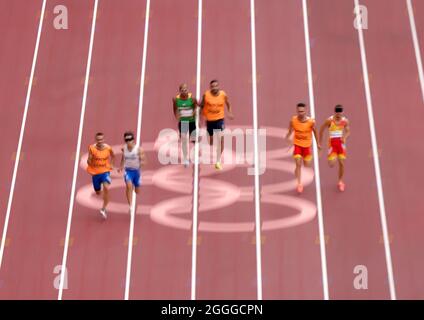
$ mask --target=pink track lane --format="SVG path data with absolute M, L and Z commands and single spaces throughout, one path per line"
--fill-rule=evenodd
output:
M 412 2 L 414 10 L 414 14 L 417 34 L 419 42 L 420 48 L 421 59 L 424 64 L 424 1 L 417 0 L 413 0 Z M 419 81 L 418 72 L 417 74 L 417 81 Z
M 24 140 L 22 149 L 23 157 L 20 163 L 16 184 L 8 232 L 9 244 L 6 248 L 0 274 L 3 284 L 0 294 L 0 298 L 17 299 L 56 299 L 57 291 L 54 286 L 54 281 L 57 276 L 54 272 L 54 267 L 61 264 L 68 205 L 66 200 L 69 196 L 73 165 L 72 150 L 76 137 L 78 125 L 80 105 L 83 88 L 80 81 L 84 74 L 90 27 L 89 10 L 92 1 L 48 1 L 46 9 L 47 16 L 43 29 L 35 74 L 36 82 L 32 91 Z M 53 7 L 59 4 L 66 5 L 69 11 L 73 13 L 73 24 L 69 30 L 56 30 L 53 26 Z
M 266 2 L 256 1 L 256 10 L 258 93 L 258 114 L 260 128 L 274 127 L 287 130 L 290 119 L 296 113 L 296 104 L 301 101 L 308 102 L 307 72 L 302 7 L 301 1 L 290 0 L 286 1 L 273 0 Z M 262 247 L 263 287 L 264 299 L 322 299 L 323 295 L 319 240 L 318 225 L 316 215 L 312 220 L 304 221 L 299 225 L 293 227 L 268 231 L 263 230 L 264 243 Z M 278 205 L 266 203 L 267 189 L 271 184 L 290 183 L 290 190 L 276 192 L 277 197 L 286 196 L 296 204 L 306 199 L 316 213 L 316 200 L 315 183 L 311 179 L 309 185 L 305 185 L 305 190 L 302 196 L 296 195 L 293 169 L 292 151 L 286 152 L 287 144 L 284 140 L 285 132 L 276 137 L 267 137 L 267 151 L 279 150 L 277 167 L 271 169 L 271 159 L 268 155 L 268 168 L 260 178 L 262 192 L 261 213 L 263 222 L 299 213 L 292 209 L 289 202 Z M 302 175 L 306 176 L 305 169 Z
M 202 90 L 206 90 L 209 86 L 209 80 L 218 79 L 223 90 L 227 93 L 232 104 L 235 117 L 233 121 L 226 119 L 225 127 L 232 127 L 244 126 L 253 127 L 252 103 L 252 85 L 250 17 L 250 5 L 248 1 L 208 1 L 204 2 L 202 61 Z M 199 230 L 199 240 L 197 266 L 197 299 L 257 299 L 257 288 L 255 242 L 255 233 L 253 228 L 246 232 L 210 232 Z M 254 193 L 254 175 L 247 176 L 247 167 L 238 165 L 230 171 L 225 171 L 229 166 L 224 161 L 224 172 L 213 172 L 213 164 L 200 164 L 199 196 L 199 223 L 210 221 L 222 223 L 229 222 L 248 222 L 254 224 L 255 218 Z M 213 195 L 207 191 L 211 184 L 210 178 L 218 182 L 225 181 L 237 189 L 246 188 L 250 189 L 247 195 L 246 203 L 238 201 L 216 210 L 206 210 L 202 209 Z M 212 170 L 212 175 L 204 174 Z
M 95 132 L 104 131 L 106 142 L 113 146 L 123 146 L 123 132 L 130 130 L 136 133 L 138 108 L 139 84 L 143 46 L 145 1 L 127 0 L 118 4 L 115 0 L 101 0 L 98 7 L 98 17 L 94 39 L 92 61 L 81 150 L 82 155 L 87 153 L 88 146 L 94 142 Z M 97 208 L 89 208 L 76 201 L 74 211 L 70 236 L 70 244 L 68 258 L 68 289 L 64 293 L 63 299 L 123 299 L 124 297 L 130 216 L 128 211 L 122 175 L 113 171 L 112 178 L 111 201 L 122 205 L 120 212 L 109 212 L 107 221 L 102 221 L 99 211 L 101 204 L 100 200 Z M 91 178 L 86 171 L 80 168 L 77 180 L 77 192 L 83 187 L 91 184 Z M 116 164 L 120 161 L 121 155 L 117 153 Z
M 422 249 L 424 218 L 423 214 L 424 202 L 422 194 L 422 171 L 419 159 L 424 159 L 424 150 L 420 147 L 422 143 L 422 120 L 424 116 L 424 107 L 417 72 L 417 68 L 408 15 L 405 1 L 390 0 L 386 1 L 362 1 L 372 15 L 369 28 L 365 33 L 365 42 L 371 80 L 371 90 L 373 99 L 377 137 L 379 143 L 382 178 L 391 244 L 394 274 L 398 299 L 424 299 L 424 278 L 422 272 L 424 265 L 424 253 Z M 423 44 L 423 33 L 418 36 Z
M 330 299 L 389 299 L 388 281 L 379 209 L 366 101 L 363 81 L 358 32 L 353 26 L 352 12 L 353 8 L 353 1 L 323 0 L 319 2 L 310 1 L 310 28 L 313 71 L 315 77 L 316 115 L 318 125 L 323 124 L 326 119 L 333 114 L 335 105 L 340 104 L 345 105 L 345 114 L 351 122 L 352 134 L 347 143 L 348 157 L 346 161 L 346 192 L 340 193 L 337 189 L 337 167 L 332 169 L 328 167 L 327 160 L 328 145 L 327 132 L 322 145 L 323 150 L 320 162 L 323 206 L 325 229 L 328 238 L 327 253 Z M 367 290 L 358 290 L 353 286 L 354 268 L 358 265 L 364 265 L 368 268 L 369 285 Z
M 0 78 L 0 117 L 2 121 L 0 128 L 0 136 L 3 137 L 2 146 L 2 156 L 0 159 L 0 230 L 3 231 L 8 200 L 20 130 L 25 103 L 28 81 L 30 74 L 34 49 L 36 41 L 41 5 L 42 1 L 33 1 L 29 3 L 24 0 L 10 2 L 6 1 L 0 2 L 0 29 L 3 30 L 2 39 L 2 51 L 0 57 L 0 70 L 2 70 Z M 2 285 L 0 282 L 0 291 Z
M 177 123 L 172 111 L 172 97 L 177 94 L 179 84 L 184 82 L 188 84 L 190 90 L 195 96 L 196 80 L 197 20 L 197 1 L 193 0 L 178 2 L 171 0 L 156 0 L 151 2 L 151 9 L 148 44 L 141 138 L 147 152 L 148 164 L 144 170 L 154 176 L 153 183 L 144 178 L 138 205 L 147 206 L 147 214 L 137 215 L 135 222 L 133 256 L 130 299 L 190 299 L 191 269 L 191 232 L 190 228 L 192 216 L 193 166 L 186 169 L 180 164 L 163 165 L 159 162 L 157 150 L 146 147 L 157 140 L 161 130 L 169 128 L 177 131 Z M 170 206 L 165 221 L 174 216 L 175 211 L 183 211 L 174 217 L 185 219 L 188 223 L 188 227 L 184 229 L 163 225 L 153 220 L 152 213 L 166 203 Z M 168 171 L 175 173 L 168 178 L 163 173 Z M 180 187 L 173 191 L 166 188 L 176 185 Z M 183 197 L 182 203 L 178 198 Z

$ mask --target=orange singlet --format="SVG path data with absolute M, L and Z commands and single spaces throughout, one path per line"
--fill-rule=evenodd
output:
M 226 94 L 223 90 L 220 90 L 218 96 L 214 96 L 209 90 L 205 92 L 204 107 L 203 111 L 204 115 L 208 122 L 209 121 L 214 121 L 222 119 L 224 119 L 224 114 Z
M 312 130 L 314 126 L 315 122 L 315 120 L 311 118 L 307 117 L 306 121 L 302 122 L 299 121 L 297 116 L 293 116 L 291 122 L 292 126 L 294 130 L 294 145 L 296 145 L 302 147 L 310 147 L 312 144 Z
M 102 150 L 97 149 L 95 144 L 89 146 L 89 154 L 91 154 L 91 163 L 87 168 L 87 172 L 92 175 L 103 174 L 101 173 L 109 172 L 111 169 L 110 161 L 110 157 L 112 149 L 109 145 L 105 145 L 105 148 Z

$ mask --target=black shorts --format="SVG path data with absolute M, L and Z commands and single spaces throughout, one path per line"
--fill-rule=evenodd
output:
M 180 121 L 178 125 L 178 127 L 180 134 L 187 134 L 187 132 L 189 133 L 190 137 L 192 137 L 192 133 L 196 130 L 196 122 L 194 121 L 190 122 L 186 121 Z
M 206 121 L 207 129 L 209 135 L 212 136 L 213 136 L 214 130 L 216 130 L 223 131 L 225 128 L 224 119 L 218 119 L 220 120 L 210 121 Z

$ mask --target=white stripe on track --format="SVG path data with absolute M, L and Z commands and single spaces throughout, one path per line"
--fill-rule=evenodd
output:
M 67 225 L 65 238 L 64 249 L 63 255 L 59 288 L 58 296 L 58 300 L 62 300 L 63 292 L 63 287 L 65 279 L 67 258 L 69 246 L 69 241 L 75 196 L 76 183 L 78 172 L 80 157 L 80 153 L 83 129 L 84 125 L 84 120 L 86 105 L 89 79 L 94 38 L 98 4 L 98 0 L 95 0 L 93 14 L 90 38 L 88 56 L 87 61 L 83 95 L 81 111 L 80 118 L 75 160 L 74 164 L 73 177 L 70 197 L 69 204 Z
M 31 94 L 33 82 L 39 47 L 43 24 L 45 12 L 46 2 L 48 0 L 43 0 L 36 41 L 33 57 L 32 64 L 26 97 L 24 111 L 21 126 L 17 149 L 12 178 L 7 207 L 0 248 L 0 267 L 1 269 L 5 247 L 7 233 L 14 193 L 17 174 L 19 166 L 24 135 Z
M 385 253 L 388 277 L 391 300 L 396 300 L 395 284 L 394 281 L 391 254 L 388 234 L 387 221 L 385 207 L 384 197 L 379 160 L 378 149 L 372 103 L 368 72 L 368 67 L 363 32 L 362 28 L 358 28 L 358 33 L 360 50 L 362 65 L 367 106 L 370 130 L 373 156 L 376 179 L 380 212 L 380 217 L 382 228 Z M 355 8 L 359 8 L 359 0 L 354 0 Z
M 193 201 L 193 211 L 192 234 L 192 259 L 191 282 L 191 300 L 196 300 L 196 283 L 197 261 L 197 247 L 198 225 L 198 203 L 199 173 L 199 130 L 196 130 L 195 156 L 194 169 Z M 202 10 L 203 0 L 198 0 L 198 23 L 197 46 L 197 55 L 196 78 L 196 99 L 200 99 L 201 71 L 201 59 L 202 37 Z M 200 113 L 199 108 L 196 108 L 196 128 L 199 128 L 199 119 Z
M 323 295 L 325 300 L 329 300 L 328 280 L 327 271 L 327 267 L 324 226 L 322 204 L 320 181 L 320 174 L 317 148 L 314 140 L 314 149 L 313 147 L 315 177 L 316 193 L 318 217 L 319 234 L 320 244 L 323 290 Z M 312 72 L 312 66 L 310 48 L 309 28 L 308 21 L 308 15 L 307 0 L 303 0 L 302 4 L 303 8 L 304 29 L 305 37 L 305 43 L 307 64 L 308 82 L 311 116 L 315 119 L 315 107 Z
M 423 101 L 424 103 L 424 78 L 423 65 L 422 61 L 420 48 L 416 27 L 414 15 L 414 12 L 412 4 L 412 0 L 406 0 L 407 2 L 407 6 L 410 23 L 413 41 L 417 65 L 421 88 L 422 95 Z
M 255 227 L 256 249 L 256 259 L 257 281 L 257 300 L 263 300 L 262 283 L 262 275 L 261 234 L 260 196 L 259 167 L 258 129 L 257 95 L 257 79 L 256 56 L 256 39 L 255 16 L 255 0 L 250 0 L 251 31 L 252 77 L 252 91 L 253 109 L 254 143 L 254 159 L 255 167 L 254 165 L 255 179 L 254 178 L 255 186 Z
M 148 34 L 149 28 L 150 6 L 150 0 L 147 0 L 146 7 L 145 20 L 144 37 L 143 48 L 142 63 L 140 85 L 139 102 L 138 115 L 136 140 L 137 142 L 137 147 L 139 146 L 141 139 L 142 113 L 143 108 L 144 88 L 145 79 L 146 63 L 147 56 Z M 129 298 L 131 275 L 132 256 L 133 242 L 133 238 L 135 221 L 136 199 L 136 195 L 133 191 L 132 198 L 131 215 L 129 233 L 127 264 L 125 290 L 124 299 L 128 300 Z

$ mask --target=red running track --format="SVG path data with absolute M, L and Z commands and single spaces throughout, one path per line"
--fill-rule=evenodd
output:
M 32 91 L 22 149 L 23 157 L 20 161 L 7 235 L 10 244 L 5 248 L 0 274 L 3 283 L 0 298 L 33 299 L 56 299 L 57 291 L 54 286 L 55 266 L 60 265 L 62 260 L 64 233 L 66 227 L 68 202 L 71 186 L 75 138 L 77 133 L 83 87 L 81 81 L 84 75 L 88 45 L 90 22 L 89 12 L 92 7 L 92 1 L 81 1 L 48 1 L 46 9 L 46 21 L 51 22 L 53 7 L 58 4 L 66 5 L 74 15 L 75 22 L 69 30 L 56 30 L 51 23 L 46 23 L 43 27 L 37 63 L 35 71 L 35 82 Z M 33 12 L 34 17 L 39 12 L 38 7 Z
M 15 159 L 20 131 L 20 125 L 22 120 L 31 68 L 34 48 L 36 40 L 40 11 L 42 1 L 33 1 L 28 5 L 24 5 L 25 0 L 9 2 L 4 1 L 0 2 L 0 27 L 3 31 L 2 38 L 2 46 L 0 58 L 0 70 L 2 70 L 0 78 L 0 116 L 2 120 L 2 124 L 0 127 L 0 135 L 4 139 L 2 143 L 3 149 L 0 161 L 0 230 L 3 230 L 9 194 L 10 191 Z M 3 286 L 4 280 L 0 278 L 0 291 Z M 21 16 L 22 21 L 15 18 L 18 15 Z M 17 44 L 16 38 L 21 39 Z M 9 238 L 8 244 L 11 243 Z
M 57 299 L 54 268 L 61 264 L 82 98 L 94 1 L 62 1 L 72 16 L 69 30 L 61 31 L 53 29 L 53 7 L 60 2 L 48 0 L 23 144 L 7 235 L 8 239 L 0 272 L 0 299 Z M 347 191 L 342 195 L 335 190 L 335 171 L 327 168 L 324 150 L 320 160 L 321 181 L 330 299 L 390 299 L 368 119 L 357 31 L 353 27 L 353 1 L 309 0 L 308 5 L 315 107 L 318 124 L 330 115 L 335 104 L 342 102 L 352 123 L 352 135 L 348 143 Z M 197 0 L 188 0 L 181 4 L 171 0 L 152 0 L 150 13 L 145 88 L 143 102 L 141 136 L 149 161 L 143 173 L 143 185 L 136 217 L 132 253 L 130 299 L 189 299 L 191 294 L 191 257 L 193 171 L 176 164 L 161 165 L 154 144 L 161 129 L 177 127 L 171 111 L 171 99 L 181 82 L 187 82 L 194 94 L 196 85 Z M 316 189 L 311 174 L 304 195 L 298 197 L 290 187 L 293 167 L 282 138 L 297 101 L 309 101 L 302 10 L 301 1 L 270 1 L 266 3 L 256 1 L 257 72 L 259 126 L 268 130 L 268 168 L 260 178 L 261 187 L 263 295 L 265 299 L 323 299 L 323 285 L 317 219 L 314 214 L 297 226 L 270 230 L 276 220 L 297 214 L 290 206 L 292 198 L 310 209 L 316 207 Z M 369 9 L 370 28 L 364 31 L 386 210 L 395 280 L 398 298 L 423 298 L 423 279 L 421 274 L 424 258 L 420 249 L 422 223 L 418 162 L 421 157 L 419 123 L 424 109 L 406 5 L 404 0 L 361 0 Z M 257 299 L 257 285 L 254 227 L 242 232 L 213 232 L 205 230 L 206 222 L 253 222 L 255 217 L 253 176 L 247 175 L 247 165 L 225 166 L 221 173 L 202 163 L 200 167 L 199 213 L 196 286 L 198 299 Z M 123 131 L 130 129 L 136 132 L 146 1 L 126 1 L 117 6 L 113 0 L 99 0 L 81 151 L 85 153 L 96 131 L 104 131 L 109 144 L 120 145 Z M 77 199 L 73 211 L 68 256 L 68 282 L 63 299 L 124 299 L 130 217 L 125 206 L 122 178 L 114 175 L 112 196 L 113 200 L 108 221 L 101 221 L 95 200 L 87 206 Z M 253 125 L 250 9 L 248 1 L 205 1 L 203 5 L 201 88 L 203 93 L 211 78 L 218 78 L 234 107 L 235 120 L 226 122 L 228 128 Z M 4 31 L 2 42 L 7 44 L 0 57 L 1 77 L 0 96 L 4 155 L 1 159 L 0 227 L 4 221 L 19 131 L 38 24 L 41 0 L 28 5 L 15 1 L 11 4 L 0 3 L 0 20 Z M 241 193 L 237 201 L 225 207 L 210 209 L 210 190 L 219 185 Z M 357 265 L 367 265 L 369 276 L 368 290 L 355 290 L 353 268 Z M 413 1 L 418 35 L 423 55 L 424 8 L 419 1 Z M 80 167 L 76 183 L 77 193 L 90 184 L 90 177 Z M 165 211 L 184 222 L 180 227 L 165 225 L 160 215 Z M 26 15 L 16 30 L 12 16 Z

